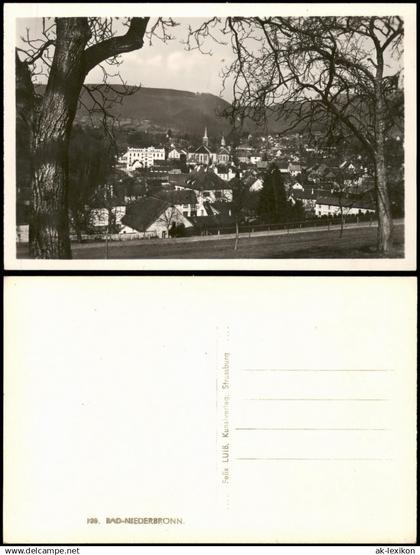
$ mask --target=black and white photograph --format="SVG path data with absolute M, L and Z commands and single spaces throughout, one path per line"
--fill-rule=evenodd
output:
M 44 260 L 65 260 L 95 268 L 103 260 L 117 268 L 120 261 L 159 261 L 169 269 L 176 262 L 205 260 L 211 270 L 228 261 L 242 264 L 241 268 L 258 268 L 259 261 L 271 261 L 277 269 L 292 263 L 335 264 L 345 269 L 369 268 L 375 262 L 397 269 L 413 259 L 415 227 L 414 126 L 412 96 L 407 97 L 407 80 L 412 94 L 415 51 L 410 5 L 375 4 L 366 10 L 355 4 L 333 5 L 331 15 L 316 7 L 303 9 L 304 4 L 273 4 L 263 10 L 249 3 L 243 10 L 205 3 L 205 11 L 184 3 L 179 15 L 143 15 L 140 5 L 126 5 L 125 15 L 101 16 L 80 16 L 96 9 L 79 9 L 53 16 L 59 5 L 45 4 L 45 16 L 29 17 L 31 10 L 13 9 L 13 61 L 16 79 L 13 102 L 15 138 L 7 191 L 6 235 L 16 264 L 40 269 Z

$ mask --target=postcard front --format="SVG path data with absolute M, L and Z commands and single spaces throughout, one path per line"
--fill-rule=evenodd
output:
M 414 270 L 416 265 L 416 93 L 415 5 L 406 4 L 284 4 L 278 5 L 206 4 L 205 10 L 196 4 L 110 5 L 71 4 L 5 5 L 5 84 L 6 266 L 10 269 L 206 269 L 253 269 Z

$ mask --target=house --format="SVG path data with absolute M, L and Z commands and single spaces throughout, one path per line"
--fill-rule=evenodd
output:
M 232 204 L 224 202 L 218 201 L 213 203 L 206 203 L 206 208 L 208 216 L 219 216 L 228 217 L 226 216 L 232 217 Z
M 181 152 L 171 145 L 172 146 L 171 150 L 169 150 L 167 157 L 170 160 L 179 160 L 181 157 Z
M 249 191 L 254 192 L 260 191 L 263 187 L 263 182 L 261 178 L 255 178 L 257 179 L 253 180 L 253 184 L 252 182 L 249 187 Z
M 245 145 L 240 145 L 236 148 L 235 155 L 236 157 L 240 163 L 250 163 L 250 159 L 253 154 L 254 150 L 252 147 Z
M 195 193 L 193 190 L 185 189 L 183 190 L 167 190 L 157 192 L 154 196 L 166 201 L 173 206 L 187 218 L 206 216 L 207 212 L 203 202 L 199 202 Z
M 258 191 L 262 189 L 263 187 L 263 181 L 256 171 L 250 171 L 243 175 L 242 180 L 247 189 L 252 192 Z
M 313 191 L 308 191 L 297 189 L 292 191 L 288 199 L 292 205 L 295 205 L 297 201 L 302 203 L 305 211 L 308 215 L 315 215 L 316 205 L 317 193 Z
M 218 164 L 213 167 L 213 172 L 214 170 L 215 174 L 225 181 L 228 181 L 233 178 L 236 174 L 236 169 L 231 166 L 222 164 Z
M 356 172 L 356 167 L 354 163 L 348 160 L 346 160 L 339 165 L 340 170 L 347 172 L 353 173 Z
M 176 148 L 173 144 L 171 144 L 171 148 L 168 152 L 167 157 L 168 160 L 181 160 L 182 158 L 186 159 L 187 153 L 185 150 Z
M 372 214 L 376 212 L 374 206 L 370 201 L 362 200 L 355 200 L 347 198 L 341 199 L 339 197 L 330 196 L 316 198 L 315 215 L 319 217 L 326 216 L 333 216 L 340 215 L 342 210 L 345 215 L 358 215 L 372 213 Z
M 209 202 L 213 202 L 221 200 L 228 202 L 231 202 L 233 196 L 232 187 L 217 175 L 212 169 L 205 167 L 201 167 L 201 168 L 189 174 L 186 181 L 184 188 L 193 190 L 196 194 L 199 203 Z
M 193 227 L 191 223 L 175 206 L 163 199 L 152 197 L 146 197 L 128 206 L 127 211 L 121 221 L 122 227 L 119 234 L 140 233 L 145 237 L 152 238 L 150 237 L 166 238 L 171 236 L 178 228 L 188 228 Z
M 170 182 L 170 177 L 167 169 L 159 168 L 152 170 L 152 168 L 146 169 L 141 168 L 136 171 L 136 175 L 144 180 L 147 184 L 147 186 L 154 187 L 162 187 L 169 186 Z
M 250 163 L 255 165 L 259 162 L 261 162 L 262 158 L 260 155 L 252 154 L 249 158 Z
M 291 162 L 288 166 L 288 172 L 291 176 L 295 177 L 301 173 L 302 172 L 302 168 L 300 164 Z
M 185 189 L 186 185 L 186 180 L 189 178 L 187 177 L 191 174 L 186 174 L 180 173 L 182 174 L 169 174 L 168 177 L 169 183 L 169 187 L 173 188 L 176 190 L 181 190 Z

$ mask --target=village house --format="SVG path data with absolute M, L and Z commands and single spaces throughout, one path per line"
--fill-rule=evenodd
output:
M 146 197 L 128 206 L 126 214 L 121 221 L 122 227 L 119 234 L 140 234 L 146 238 L 167 238 L 174 234 L 178 227 L 187 228 L 192 227 L 191 223 L 179 210 L 164 199 L 152 197 Z
M 346 215 L 362 215 L 370 213 L 374 215 L 375 209 L 370 201 L 362 200 L 354 200 L 346 198 L 342 199 L 332 196 L 330 197 L 318 197 L 316 201 L 315 210 L 315 214 L 317 217 L 328 216 L 333 216 L 340 215 L 342 211 Z
M 251 164 L 250 159 L 251 157 L 254 153 L 254 149 L 251 147 L 247 145 L 240 145 L 236 148 L 235 152 L 235 155 L 239 163 Z
M 340 170 L 347 172 L 353 173 L 356 172 L 356 167 L 354 163 L 348 160 L 346 160 L 339 165 Z
M 219 164 L 212 167 L 212 168 L 216 175 L 218 175 L 222 180 L 227 181 L 228 181 L 233 178 L 236 174 L 237 169 L 229 165 Z
M 307 216 L 310 217 L 315 215 L 317 194 L 313 191 L 308 191 L 297 189 L 291 191 L 288 199 L 293 206 L 297 202 L 301 202 Z
M 178 149 L 172 144 L 167 156 L 167 159 L 172 160 L 179 160 L 183 157 L 185 157 L 186 159 L 187 153 L 186 151 L 182 149 Z
M 173 206 L 187 218 L 207 216 L 207 212 L 204 204 L 198 200 L 194 190 L 185 189 L 183 190 L 174 190 L 160 191 L 155 194 L 156 197 L 166 201 Z
M 290 162 L 288 166 L 288 172 L 291 176 L 295 177 L 300 174 L 301 174 L 302 170 L 302 168 L 300 164 L 298 163 L 294 163 Z
M 232 187 L 218 176 L 212 169 L 206 167 L 202 167 L 197 170 L 188 174 L 185 184 L 182 187 L 179 183 L 176 187 L 178 190 L 184 188 L 193 190 L 197 197 L 199 203 L 209 202 L 212 203 L 218 201 L 232 202 L 233 194 Z
M 262 178 L 257 174 L 259 173 L 255 170 L 249 170 L 239 177 L 243 180 L 242 181 L 245 186 L 249 191 L 254 192 L 260 191 L 263 187 L 263 182 Z
M 256 154 L 252 154 L 249 158 L 250 163 L 256 165 L 259 161 L 260 163 L 262 158 L 261 155 Z

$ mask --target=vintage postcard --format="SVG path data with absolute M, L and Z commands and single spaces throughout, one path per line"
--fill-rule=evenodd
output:
M 8 269 L 314 270 L 415 270 L 416 264 L 416 9 L 415 3 L 268 4 L 208 3 L 155 4 L 5 3 L 5 264 Z
M 5 418 L 4 537 L 6 543 L 366 543 L 406 544 L 416 542 L 416 279 L 409 277 L 330 278 L 302 277 L 37 277 L 6 277 L 5 288 Z

